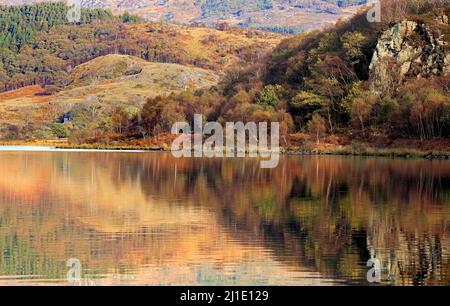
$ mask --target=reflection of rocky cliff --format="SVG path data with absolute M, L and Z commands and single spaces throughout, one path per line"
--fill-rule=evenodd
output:
M 450 28 L 449 15 L 443 15 L 426 22 L 405 20 L 394 25 L 383 33 L 379 40 L 370 65 L 370 74 L 374 88 L 380 87 L 392 86 L 406 77 L 414 77 L 419 78 L 439 75 L 450 72 L 450 51 L 448 32 Z

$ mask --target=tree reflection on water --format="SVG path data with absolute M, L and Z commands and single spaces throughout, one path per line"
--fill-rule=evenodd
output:
M 101 281 L 111 281 L 113 275 L 133 275 L 121 281 L 151 284 L 356 284 L 366 284 L 367 261 L 371 258 L 381 259 L 383 283 L 399 285 L 450 285 L 450 228 L 450 163 L 445 161 L 399 160 L 370 158 L 285 156 L 276 169 L 260 169 L 258 160 L 249 159 L 176 159 L 165 153 L 133 153 L 2 152 L 0 161 L 0 180 L 0 274 L 6 282 L 16 283 L 23 279 L 41 282 L 61 281 L 66 271 L 65 260 L 74 256 L 82 260 L 85 274 Z

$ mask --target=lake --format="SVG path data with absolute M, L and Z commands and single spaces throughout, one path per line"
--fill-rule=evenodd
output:
M 175 159 L 169 153 L 48 151 L 14 151 L 0 151 L 0 285 L 35 284 L 67 285 L 68 259 L 79 259 L 82 284 L 97 285 L 329 285 L 367 285 L 368 260 L 375 258 L 381 263 L 381 283 L 388 285 L 450 285 L 450 161 L 438 161 L 351 157 L 283 156 L 276 169 L 260 169 L 257 159 Z

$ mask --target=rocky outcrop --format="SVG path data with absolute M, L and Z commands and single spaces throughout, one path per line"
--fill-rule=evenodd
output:
M 369 69 L 372 88 L 377 92 L 390 84 L 397 83 L 408 77 L 423 78 L 450 72 L 450 58 L 448 42 L 435 30 L 430 30 L 426 24 L 405 20 L 395 25 L 383 33 L 378 41 Z M 448 16 L 444 16 L 435 21 L 438 23 L 448 25 L 449 21 Z

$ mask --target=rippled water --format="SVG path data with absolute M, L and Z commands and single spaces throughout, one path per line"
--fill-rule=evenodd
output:
M 450 285 L 450 163 L 446 161 L 398 160 L 364 158 L 284 156 L 275 170 L 259 169 L 259 161 L 250 159 L 175 159 L 168 153 L 56 152 L 1 151 L 0 159 L 0 284 L 67 284 L 67 260 L 72 257 L 81 260 L 82 284 L 101 285 L 112 284 L 187 285 L 327 285 L 368 284 L 366 263 L 371 257 L 381 260 L 381 276 L 384 284 L 409 285 Z

